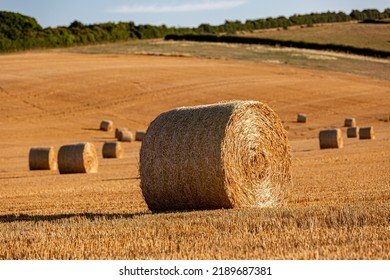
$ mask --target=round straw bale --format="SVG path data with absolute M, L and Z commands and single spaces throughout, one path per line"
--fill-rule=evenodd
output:
M 100 125 L 100 130 L 107 131 L 112 131 L 113 129 L 113 122 L 109 120 L 103 120 Z
M 356 127 L 356 122 L 355 118 L 346 118 L 344 122 L 344 126 L 347 127 Z
M 147 132 L 143 131 L 137 130 L 135 133 L 135 140 L 138 141 L 142 141 L 146 133 Z
M 115 131 L 115 138 L 118 139 L 119 139 L 119 133 L 122 131 L 126 131 L 129 129 L 125 128 L 116 128 Z
M 118 132 L 118 137 L 117 139 L 122 142 L 131 142 L 133 139 L 133 135 L 131 131 L 126 130 L 122 130 Z
M 58 165 L 57 164 L 57 155 L 56 150 L 52 147 L 32 147 L 29 152 L 29 169 L 32 170 L 57 170 Z
M 123 156 L 123 148 L 121 143 L 119 142 L 105 142 L 102 149 L 103 158 L 122 158 Z
M 261 102 L 249 101 L 233 101 L 229 102 L 201 106 L 180 108 L 160 114 L 150 125 L 142 142 L 140 154 L 140 165 L 141 187 L 145 200 L 150 210 L 157 212 L 162 211 L 228 208 L 265 207 L 281 205 L 285 202 L 287 186 L 291 181 L 291 153 L 287 135 L 278 116 L 271 108 Z
M 84 143 L 65 145 L 61 147 L 58 153 L 58 167 L 61 174 L 72 173 L 97 173 L 98 167 L 98 160 L 96 151 L 95 147 L 92 143 Z
M 360 128 L 359 135 L 359 139 L 375 139 L 375 132 L 373 127 L 369 127 Z
M 299 113 L 297 116 L 297 122 L 302 123 L 306 123 L 307 121 L 307 115 L 305 114 Z
M 321 149 L 330 148 L 343 148 L 343 142 L 342 133 L 341 129 L 337 128 L 338 129 L 323 130 L 319 132 L 320 147 Z
M 359 138 L 359 127 L 357 126 L 353 127 L 348 127 L 347 130 L 347 137 L 350 138 Z

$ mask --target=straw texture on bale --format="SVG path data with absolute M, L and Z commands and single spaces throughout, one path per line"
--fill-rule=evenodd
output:
M 360 128 L 359 135 L 359 139 L 375 139 L 375 132 L 373 127 L 369 127 Z
M 131 131 L 125 130 L 120 130 L 118 133 L 118 137 L 117 139 L 122 142 L 131 142 L 133 139 L 133 135 Z
M 358 126 L 354 126 L 356 127 L 348 127 L 347 130 L 347 137 L 350 138 L 359 138 L 359 130 L 360 130 Z
M 306 123 L 307 121 L 307 115 L 305 114 L 299 113 L 297 117 L 297 122 L 302 123 Z
M 160 114 L 150 125 L 142 142 L 140 154 L 140 165 L 141 187 L 145 200 L 150 210 L 157 212 L 162 211 L 260 207 L 271 207 L 284 204 L 287 194 L 287 188 L 291 181 L 291 152 L 286 133 L 279 118 L 271 108 L 261 102 L 251 101 L 233 101 L 222 103 L 192 107 L 183 107 Z
M 103 120 L 100 125 L 100 130 L 107 131 L 112 131 L 113 129 L 113 122 L 109 120 Z
M 337 129 L 324 130 L 320 131 L 319 135 L 320 147 L 321 149 L 332 148 L 343 148 L 343 142 L 342 133 L 341 129 L 337 128 Z
M 123 148 L 121 143 L 119 142 L 105 142 L 102 149 L 103 158 L 122 158 L 123 156 Z
M 92 143 L 84 143 L 65 145 L 61 147 L 58 153 L 58 168 L 61 174 L 74 173 L 96 173 L 98 169 L 98 160 L 96 151 L 95 147 Z
M 135 141 L 142 141 L 146 133 L 147 132 L 143 131 L 137 130 L 135 133 Z
M 126 128 L 116 128 L 115 131 L 115 138 L 118 139 L 119 139 L 119 133 L 122 131 L 128 131 L 128 129 Z
M 57 170 L 57 154 L 56 150 L 52 147 L 32 147 L 29 152 L 29 169 L 32 170 Z
M 355 118 L 347 118 L 346 120 L 345 118 L 344 125 L 346 127 L 356 127 L 356 122 Z

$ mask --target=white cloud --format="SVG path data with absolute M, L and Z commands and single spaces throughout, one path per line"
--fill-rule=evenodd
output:
M 173 13 L 184 12 L 207 11 L 229 9 L 238 7 L 246 3 L 246 0 L 221 0 L 219 1 L 204 1 L 200 3 L 186 3 L 175 5 L 127 5 L 114 9 L 113 12 L 118 13 Z

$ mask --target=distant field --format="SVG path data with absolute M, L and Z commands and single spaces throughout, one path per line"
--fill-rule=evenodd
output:
M 349 73 L 387 80 L 390 80 L 390 74 L 388 70 L 390 66 L 390 59 L 377 59 L 354 55 L 349 55 L 340 53 L 321 51 L 307 50 L 288 48 L 277 48 L 258 45 L 252 45 L 202 42 L 180 41 L 146 40 L 140 41 L 131 41 L 120 43 L 107 44 L 64 49 L 64 52 L 72 52 L 90 54 L 133 54 L 194 57 L 214 59 L 239 60 L 276 64 L 283 64 L 301 67 L 337 72 Z
M 301 41 L 305 42 L 327 44 L 334 44 L 351 46 L 361 48 L 368 48 L 385 51 L 390 51 L 390 24 L 370 24 L 348 23 L 339 23 L 337 24 L 325 24 L 312 27 L 296 28 L 273 30 L 263 30 L 255 32 L 242 34 L 243 36 L 247 36 L 273 39 Z

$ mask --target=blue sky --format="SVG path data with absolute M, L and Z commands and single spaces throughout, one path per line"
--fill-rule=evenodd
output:
M 74 20 L 78 20 L 86 24 L 108 22 L 133 21 L 137 24 L 149 24 L 158 25 L 165 24 L 169 26 L 184 27 L 197 26 L 202 23 L 221 24 L 226 20 L 242 20 L 282 16 L 288 16 L 313 12 L 340 11 L 349 13 L 354 9 L 360 10 L 374 8 L 382 11 L 386 8 L 390 8 L 390 0 L 384 0 L 268 0 L 264 1 L 246 0 L 164 0 L 43 0 L 0 0 L 0 10 L 16 12 L 34 17 L 44 27 L 54 27 L 62 25 L 68 26 Z

